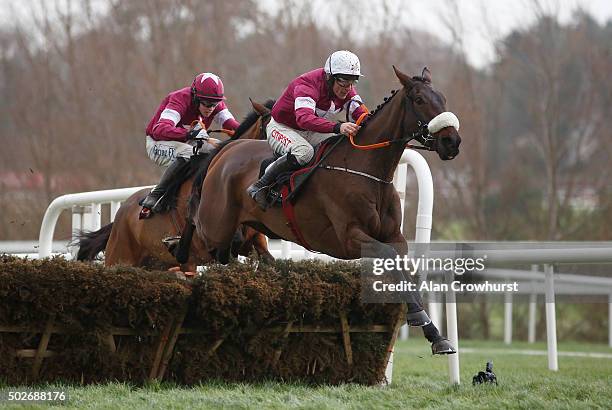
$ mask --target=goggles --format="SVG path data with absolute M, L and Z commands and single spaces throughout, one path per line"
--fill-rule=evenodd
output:
M 356 84 L 359 81 L 356 79 L 349 79 L 341 77 L 336 77 L 335 80 L 336 84 L 343 88 L 347 88 L 352 86 Z
M 215 108 L 221 101 L 216 100 L 200 99 L 198 101 L 200 105 L 202 105 L 207 108 Z

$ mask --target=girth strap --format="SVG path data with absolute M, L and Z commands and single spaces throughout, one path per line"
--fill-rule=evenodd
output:
M 289 189 L 287 185 L 283 185 L 281 190 L 282 204 L 283 213 L 284 213 L 287 220 L 287 224 L 296 238 L 298 243 L 309 251 L 314 251 L 306 241 L 301 232 L 298 226 L 295 216 L 294 207 L 288 197 Z

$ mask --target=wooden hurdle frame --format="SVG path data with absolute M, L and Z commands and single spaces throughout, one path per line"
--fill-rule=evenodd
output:
M 158 336 L 154 356 L 148 378 L 149 381 L 163 380 L 174 351 L 179 336 L 193 334 L 208 334 L 208 331 L 182 327 L 188 310 L 185 306 L 176 316 L 171 317 L 167 324 L 160 333 L 149 331 L 139 331 L 135 329 L 123 327 L 111 327 L 103 339 L 112 353 L 118 352 L 114 336 Z M 400 308 L 394 324 L 386 325 L 350 325 L 345 311 L 339 313 L 340 318 L 338 326 L 296 325 L 291 321 L 282 326 L 275 326 L 263 329 L 270 332 L 279 334 L 279 339 L 287 339 L 290 334 L 301 333 L 334 333 L 341 334 L 347 364 L 352 367 L 353 363 L 353 356 L 350 333 L 389 333 L 390 337 L 387 347 L 385 359 L 385 364 L 388 362 L 399 333 L 400 328 L 406 320 L 406 309 L 405 304 Z M 49 342 L 53 334 L 69 334 L 67 327 L 55 326 L 55 316 L 51 315 L 46 321 L 43 329 L 27 326 L 14 326 L 0 325 L 0 333 L 22 333 L 41 334 L 41 338 L 36 349 L 19 349 L 15 351 L 15 356 L 21 358 L 33 358 L 31 377 L 33 382 L 39 380 L 40 372 L 44 358 L 54 357 L 58 353 L 48 349 Z M 215 338 L 207 353 L 207 357 L 213 355 L 224 341 L 225 337 Z M 271 364 L 273 368 L 277 365 L 282 354 L 282 348 L 276 348 Z M 312 369 L 307 368 L 307 374 L 314 374 L 316 370 L 316 360 Z

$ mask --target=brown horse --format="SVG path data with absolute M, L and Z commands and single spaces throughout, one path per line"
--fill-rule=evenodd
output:
M 354 139 L 363 146 L 381 143 L 386 146 L 378 149 L 356 149 L 346 138 L 326 158 L 325 165 L 337 167 L 333 170 L 319 169 L 307 182 L 294 206 L 297 223 L 303 239 L 311 249 L 342 259 L 361 258 L 363 247 L 374 248 L 378 256 L 389 257 L 407 252 L 407 243 L 400 230 L 401 214 L 399 196 L 390 182 L 408 141 L 415 139 L 437 152 L 442 161 L 452 159 L 459 153 L 460 137 L 457 130 L 459 124 L 429 131 L 426 126 L 434 118 L 456 117 L 445 109 L 446 100 L 442 94 L 432 88 L 429 70 L 424 69 L 421 76 L 411 78 L 394 67 L 395 73 L 403 87 L 378 108 L 361 128 Z M 273 207 L 263 211 L 246 192 L 246 188 L 257 179 L 261 162 L 272 156 L 271 148 L 265 141 L 241 140 L 224 145 L 212 159 L 202 187 L 202 197 L 195 221 L 198 235 L 209 250 L 229 248 L 234 231 L 241 224 L 249 225 L 271 236 L 276 236 L 296 243 L 300 242 L 289 226 L 281 208 Z M 433 354 L 454 353 L 454 349 L 439 333 L 424 311 L 419 297 L 408 305 L 408 323 L 421 325 L 427 338 L 431 343 Z M 359 172 L 342 172 L 341 168 Z
M 174 268 L 177 264 L 172 248 L 176 243 L 176 237 L 181 236 L 187 214 L 188 205 L 194 181 L 201 183 L 202 174 L 198 177 L 192 177 L 176 186 L 176 208 L 147 219 L 138 219 L 142 207 L 138 204 L 148 193 L 150 189 L 143 189 L 131 195 L 120 207 L 113 222 L 94 232 L 85 232 L 80 234 L 78 243 L 79 247 L 77 260 L 93 260 L 99 252 L 105 251 L 105 265 L 110 266 L 120 264 L 160 269 Z M 254 249 L 260 258 L 267 262 L 274 259 L 268 251 L 266 237 L 249 226 L 241 226 L 234 236 L 231 252 L 234 256 L 239 254 L 246 256 Z M 194 271 L 196 266 L 215 260 L 215 255 L 208 252 L 198 237 L 191 244 L 187 260 L 183 260 L 180 267 L 182 271 Z M 229 140 L 244 138 L 258 138 L 259 134 L 251 131 L 252 125 L 259 121 L 258 113 L 250 113 Z

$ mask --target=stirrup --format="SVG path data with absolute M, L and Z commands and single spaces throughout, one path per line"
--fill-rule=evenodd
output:
M 269 192 L 270 186 L 266 186 L 260 187 L 257 186 L 257 182 L 247 188 L 247 192 L 252 199 L 259 205 L 260 209 L 265 211 L 269 206 L 269 202 L 268 204 L 267 197 Z
M 267 199 L 269 191 L 269 187 L 265 187 L 260 189 L 255 193 L 255 197 L 253 198 L 260 208 L 261 209 L 265 211 L 270 205 Z

